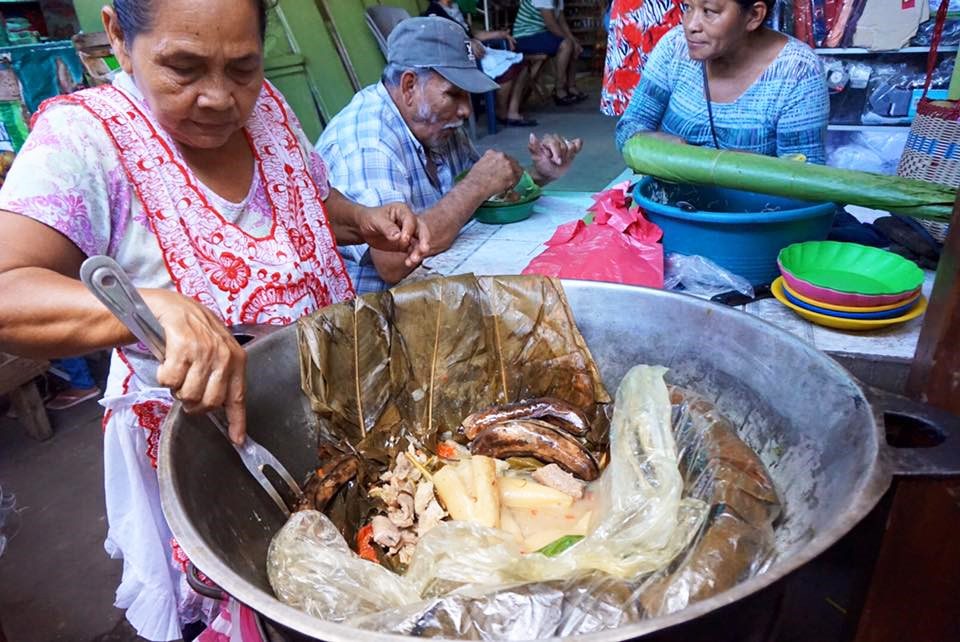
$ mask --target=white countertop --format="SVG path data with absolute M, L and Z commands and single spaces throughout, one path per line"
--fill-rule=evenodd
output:
M 585 216 L 592 201 L 589 194 L 581 192 L 548 192 L 537 201 L 530 219 L 507 225 L 488 225 L 472 221 L 465 226 L 453 247 L 442 254 L 430 258 L 407 279 L 416 280 L 435 275 L 449 276 L 466 273 L 481 275 L 519 274 L 531 260 L 545 249 L 544 243 L 552 236 L 558 226 Z M 906 323 L 875 331 L 863 332 L 840 331 L 816 325 L 800 317 L 772 297 L 744 305 L 741 309 L 789 331 L 823 351 L 850 357 L 865 357 L 907 362 L 913 358 L 922 322 L 922 317 Z M 861 220 L 870 221 L 886 213 L 849 206 L 848 211 Z M 925 271 L 924 295 L 929 297 L 934 278 L 933 271 Z M 626 172 L 610 183 L 615 184 L 628 177 Z

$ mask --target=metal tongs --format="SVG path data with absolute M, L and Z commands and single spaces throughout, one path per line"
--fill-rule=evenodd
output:
M 81 267 L 80 275 L 83 282 L 98 299 L 142 342 L 146 345 L 157 360 L 163 362 L 165 353 L 165 334 L 158 321 L 124 271 L 112 258 L 105 256 L 94 256 L 85 260 Z M 247 434 L 243 446 L 237 446 L 230 440 L 225 422 L 218 414 L 211 412 L 206 416 L 233 445 L 244 465 L 286 516 L 290 515 L 290 508 L 264 472 L 265 468 L 272 468 L 288 487 L 297 500 L 303 495 L 297 483 L 276 457 Z

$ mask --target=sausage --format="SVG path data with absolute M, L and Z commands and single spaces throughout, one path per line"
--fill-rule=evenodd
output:
M 488 427 L 481 431 L 470 444 L 471 453 L 501 459 L 517 456 L 531 456 L 547 464 L 554 463 L 585 482 L 595 480 L 599 475 L 599 467 L 591 454 L 574 438 L 558 430 L 546 422 L 534 419 L 505 421 Z
M 304 493 L 296 508 L 297 511 L 308 510 L 324 511 L 330 500 L 335 496 L 342 486 L 357 476 L 359 469 L 359 462 L 356 456 L 351 454 L 342 454 L 324 466 L 313 472 L 304 487 Z
M 578 408 L 562 400 L 551 398 L 537 398 L 494 407 L 470 415 L 463 420 L 459 430 L 467 439 L 472 440 L 484 429 L 505 421 L 521 419 L 542 419 L 567 433 L 578 436 L 585 436 L 590 428 L 588 420 Z

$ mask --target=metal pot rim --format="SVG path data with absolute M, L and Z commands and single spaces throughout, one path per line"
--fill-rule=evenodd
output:
M 332 642 L 353 642 L 361 631 L 365 640 L 389 642 L 421 639 L 397 634 L 386 634 L 322 620 L 285 604 L 274 596 L 248 582 L 203 545 L 200 534 L 187 517 L 176 496 L 176 485 L 169 465 L 174 432 L 183 409 L 176 403 L 162 426 L 158 461 L 158 476 L 163 512 L 180 546 L 195 565 L 229 594 L 269 619 L 302 634 Z M 817 557 L 862 520 L 873 508 L 890 485 L 892 478 L 890 459 L 883 432 L 882 414 L 876 410 L 870 412 L 877 441 L 877 453 L 869 470 L 865 471 L 856 487 L 849 491 L 850 503 L 829 527 L 820 532 L 793 552 L 780 552 L 776 561 L 765 571 L 727 590 L 672 614 L 645 620 L 615 629 L 575 637 L 586 642 L 609 642 L 627 640 L 689 621 L 744 598 L 772 584 Z M 792 342 L 826 367 L 852 382 L 869 408 L 873 408 L 865 386 L 835 361 L 792 334 L 777 328 L 783 341 Z M 563 281 L 565 288 L 588 287 L 614 290 L 633 287 L 614 284 Z M 641 288 L 654 295 L 670 297 L 691 295 Z M 717 304 L 715 314 L 745 314 Z M 752 321 L 777 327 L 762 319 L 753 317 Z M 548 638 L 554 641 L 571 638 Z

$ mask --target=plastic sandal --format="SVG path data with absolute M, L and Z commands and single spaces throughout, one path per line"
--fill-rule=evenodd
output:
M 61 392 L 46 403 L 45 407 L 50 410 L 65 410 L 76 406 L 86 401 L 99 397 L 102 391 L 97 387 L 94 388 L 81 390 L 75 389 L 69 389 Z

